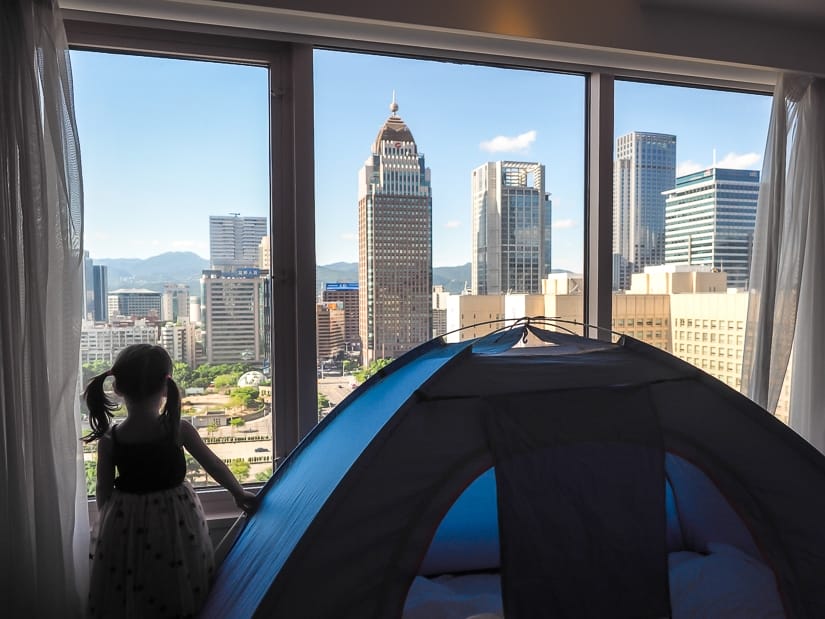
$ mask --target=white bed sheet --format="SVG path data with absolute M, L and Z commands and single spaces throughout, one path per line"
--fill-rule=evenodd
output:
M 671 553 L 668 561 L 672 619 L 718 618 L 723 619 L 784 619 L 784 613 L 773 573 L 769 568 L 735 547 L 723 544 L 709 544 L 710 554 L 706 555 L 683 551 Z M 417 577 L 410 588 L 402 619 L 502 619 L 503 615 L 500 578 L 498 574 L 486 574 L 448 575 L 431 578 Z

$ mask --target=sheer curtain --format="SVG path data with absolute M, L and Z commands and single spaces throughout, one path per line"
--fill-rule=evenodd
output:
M 3 0 L 0 12 L 0 280 L 4 289 L 0 297 L 0 536 L 0 615 L 14 617 L 69 617 L 81 615 L 87 565 L 88 521 L 84 472 L 79 441 L 79 410 L 77 394 L 82 284 L 82 192 L 68 48 L 55 0 Z
M 806 76 L 782 76 L 776 86 L 761 181 L 750 280 L 750 294 L 743 366 L 743 392 L 770 411 L 775 411 L 791 359 L 790 423 L 793 428 L 821 451 L 825 452 L 825 212 L 825 80 Z

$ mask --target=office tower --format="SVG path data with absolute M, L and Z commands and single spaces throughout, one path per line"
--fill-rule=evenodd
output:
M 760 175 L 758 171 L 713 168 L 678 177 L 675 189 L 666 192 L 665 262 L 671 264 L 709 265 L 726 273 L 729 287 L 746 288 L 748 283 L 759 188 Z
M 240 362 L 259 363 L 264 359 L 265 335 L 263 327 L 263 309 L 264 279 L 257 268 L 248 268 L 226 273 L 219 270 L 203 270 L 201 279 L 206 363 L 233 363 Z
M 391 114 L 377 134 L 371 153 L 359 173 L 359 315 L 363 362 L 368 363 L 379 358 L 395 358 L 431 337 L 432 233 L 432 200 L 429 171 L 409 128 L 397 114 L 398 106 L 394 98 L 390 108 Z
M 259 266 L 259 248 L 262 238 L 268 235 L 267 222 L 267 217 L 243 217 L 236 213 L 226 216 L 210 216 L 210 258 L 211 268 L 227 271 L 233 271 L 238 268 Z
M 108 313 L 110 318 L 120 317 L 160 319 L 161 314 L 161 293 L 146 289 L 118 289 L 108 294 Z
M 345 319 L 345 331 L 344 338 L 349 351 L 360 350 L 359 323 L 359 287 L 357 282 L 337 282 L 335 283 L 326 283 L 322 293 L 322 301 L 327 302 L 338 302 L 342 303 Z
M 324 302 L 316 304 L 316 329 L 317 361 L 319 365 L 326 361 L 335 357 L 346 349 L 345 336 L 345 311 L 342 302 Z
M 166 283 L 164 287 L 162 298 L 161 315 L 162 320 L 168 322 L 177 322 L 179 318 L 187 318 L 189 311 L 189 286 L 185 284 L 176 284 Z
M 642 272 L 645 266 L 664 264 L 665 230 L 665 199 L 663 192 L 675 188 L 676 136 L 672 135 L 634 131 L 617 139 L 614 167 L 613 227 L 613 289 L 624 290 L 629 287 L 632 273 Z
M 484 164 L 472 171 L 472 293 L 479 295 L 513 293 L 540 293 L 541 281 L 550 267 L 549 200 L 545 192 L 545 167 L 537 163 L 498 161 Z
M 108 320 L 108 267 L 104 265 L 93 265 L 93 319 L 96 321 L 104 321 Z

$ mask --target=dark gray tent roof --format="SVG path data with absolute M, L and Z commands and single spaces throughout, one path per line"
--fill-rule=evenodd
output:
M 668 614 L 664 513 L 664 453 L 674 453 L 705 473 L 745 523 L 764 560 L 775 572 L 789 617 L 825 617 L 825 459 L 799 436 L 740 394 L 684 362 L 629 337 L 612 344 L 522 327 L 458 345 L 433 340 L 399 359 L 352 394 L 305 439 L 263 489 L 260 509 L 249 521 L 219 571 L 203 617 L 399 617 L 405 596 L 441 519 L 469 483 L 495 465 L 499 497 L 505 611 L 529 608 L 533 588 L 558 581 L 561 613 L 584 599 L 607 598 L 614 616 Z M 514 347 L 528 330 L 553 343 L 541 348 Z M 602 616 L 604 608 L 592 605 L 575 610 L 581 616 Z M 527 567 L 546 579 L 524 586 Z M 562 571 L 552 567 L 569 556 Z M 571 540 L 592 546 L 577 549 Z M 583 591 L 585 576 L 593 591 Z M 580 556 L 595 556 L 581 564 Z

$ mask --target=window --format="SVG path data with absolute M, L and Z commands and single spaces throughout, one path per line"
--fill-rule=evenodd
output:
M 344 282 L 355 290 L 342 306 L 352 325 L 339 348 L 321 348 L 323 325 L 318 322 L 319 393 L 331 389 L 351 371 L 361 380 L 385 359 L 393 359 L 433 337 L 451 331 L 448 339 L 457 341 L 471 328 L 477 337 L 504 325 L 490 320 L 492 315 L 545 315 L 544 303 L 524 307 L 520 295 L 539 295 L 549 279 L 553 296 L 581 295 L 584 233 L 584 80 L 582 76 L 319 49 L 314 51 L 316 240 L 318 301 L 327 304 Z M 582 321 L 580 304 L 561 319 Z
M 352 307 L 354 301 L 323 300 L 327 284 L 357 282 L 359 173 L 372 153 L 374 138 L 391 114 L 392 90 L 396 90 L 397 114 L 409 128 L 424 166 L 405 168 L 410 146 L 390 144 L 383 156 L 399 159 L 388 178 L 363 177 L 364 185 L 385 181 L 385 189 L 399 194 L 427 184 L 427 168 L 432 192 L 431 240 L 410 239 L 410 251 L 432 249 L 433 285 L 473 287 L 471 228 L 484 229 L 483 221 L 470 216 L 468 207 L 476 193 L 466 187 L 483 179 L 472 172 L 493 161 L 544 164 L 544 223 L 550 225 L 549 268 L 567 271 L 554 281 L 579 295 L 590 286 L 584 279 L 584 167 L 569 162 L 584 161 L 585 78 L 581 76 L 318 49 L 297 45 L 289 65 L 297 71 L 312 64 L 314 84 L 297 82 L 302 94 L 283 116 L 297 119 L 293 134 L 298 143 L 312 133 L 315 139 L 313 156 L 292 145 L 267 144 L 268 130 L 257 133 L 263 142 L 261 163 L 268 171 L 269 149 L 277 150 L 279 163 L 288 167 L 286 183 L 274 182 L 272 206 L 267 191 L 260 213 L 271 216 L 271 234 L 281 233 L 287 242 L 279 260 L 288 260 L 315 235 L 316 270 L 285 262 L 281 294 L 273 294 L 266 315 L 283 322 L 273 330 L 293 344 L 271 352 L 282 355 L 279 367 L 299 373 L 317 372 L 318 381 L 356 370 L 364 352 L 350 330 L 338 355 L 319 355 L 319 324 L 336 321 L 336 309 Z M 674 180 L 698 165 L 709 166 L 714 146 L 718 149 L 717 165 L 745 166 L 762 152 L 770 101 L 757 95 L 617 80 L 613 113 L 617 160 L 627 161 L 634 146 L 651 140 L 660 146 L 652 164 L 673 169 Z M 677 324 L 685 330 L 684 341 L 701 341 L 692 322 L 724 321 L 741 351 L 744 316 L 708 305 L 673 302 L 642 307 L 654 295 L 646 295 L 635 307 L 613 308 L 613 321 L 639 337 L 646 337 L 645 325 Z M 613 286 L 618 294 L 648 258 L 669 263 L 668 246 L 629 237 L 629 229 L 620 223 L 614 226 L 623 248 L 613 247 L 614 239 L 597 238 L 598 248 L 615 248 Z M 317 385 L 275 372 L 271 377 L 274 390 L 288 397 L 287 405 L 274 412 L 273 424 L 295 409 L 303 426 L 276 449 L 283 456 L 318 418 L 314 402 Z M 314 168 L 315 203 L 286 194 L 278 188 L 296 186 L 308 193 L 313 189 L 299 183 L 298 172 L 310 179 Z M 460 326 L 472 315 L 504 317 L 506 308 L 459 307 L 456 320 Z M 166 53 L 165 44 L 133 30 L 123 36 L 134 45 L 146 36 L 141 53 Z M 431 330 L 424 328 L 404 333 L 405 342 L 424 341 L 433 335 L 442 316 L 433 309 Z M 392 280 L 376 276 L 360 294 L 385 298 Z M 314 218 L 296 218 L 294 229 L 277 226 L 279 212 L 306 213 L 308 205 L 315 209 Z M 516 285 L 538 274 L 535 262 L 523 261 L 512 269 Z M 386 224 L 395 229 L 407 223 L 402 209 L 411 206 L 406 194 L 397 211 L 386 211 Z M 505 245 L 522 258 L 534 244 L 527 233 Z M 379 243 L 389 260 L 407 258 L 407 248 L 396 242 Z M 643 178 L 638 189 L 646 195 L 662 197 L 661 179 Z M 511 225 L 517 225 L 524 206 L 523 192 L 513 190 Z M 278 83 L 264 59 L 259 66 L 219 65 L 229 69 L 254 70 Z M 660 225 L 669 215 L 650 211 L 641 215 L 644 225 Z M 430 308 L 437 302 L 423 280 L 412 283 L 418 294 L 427 294 Z M 674 141 L 658 138 L 621 139 L 634 132 L 676 136 Z M 309 352 L 299 338 L 314 328 L 316 345 Z M 311 305 L 297 303 L 298 292 L 311 290 L 316 294 Z M 477 281 L 487 278 L 486 264 L 475 256 Z M 268 96 L 269 83 L 261 90 L 271 107 L 292 105 Z M 403 343 L 400 331 L 385 339 L 383 356 L 391 342 Z M 665 330 L 656 343 L 669 350 L 671 333 Z M 197 116 L 205 109 L 201 99 L 187 109 Z M 85 177 L 96 173 L 84 150 Z M 79 116 L 91 102 L 78 95 Z M 527 221 L 534 229 L 539 212 L 533 208 Z M 726 287 L 708 283 L 708 294 Z M 240 210 L 232 206 L 224 207 L 225 215 Z M 580 306 L 569 317 L 581 320 Z M 600 163 L 592 160 L 590 172 L 598 171 Z M 252 49 L 264 42 L 243 42 Z M 605 283 L 598 294 L 610 294 Z M 338 274 L 332 266 L 346 265 Z M 301 113 L 314 108 L 314 117 Z M 455 132 L 459 139 L 443 140 Z M 269 59 L 276 52 L 260 52 Z M 210 57 L 231 57 L 224 52 Z M 87 178 L 87 191 L 95 184 Z
M 173 376 L 183 393 L 182 416 L 193 424 L 215 453 L 227 462 L 240 481 L 251 482 L 269 477 L 273 466 L 270 312 L 269 75 L 265 67 L 75 50 L 71 52 L 78 124 L 82 150 L 85 197 L 85 303 L 81 342 L 83 382 L 111 366 L 118 353 L 129 344 L 142 342 L 164 346 L 174 361 Z M 187 476 L 194 485 L 213 483 L 187 453 Z M 89 494 L 94 494 L 95 443 L 85 448 Z M 83 431 L 88 432 L 88 421 L 84 414 Z
M 633 279 L 650 267 L 648 287 L 660 290 L 669 289 L 668 278 L 674 282 L 687 271 L 697 271 L 691 289 L 684 287 L 669 295 L 669 320 L 688 329 L 685 340 L 713 343 L 726 342 L 722 329 L 730 331 L 736 326 L 736 351 L 726 353 L 741 358 L 744 321 L 747 310 L 746 289 L 760 168 L 770 110 L 770 98 L 755 94 L 617 80 L 615 87 L 615 120 L 613 284 L 615 290 L 631 290 Z M 713 362 L 703 366 L 719 378 L 722 366 Z M 630 221 L 631 213 L 636 213 L 638 221 Z M 711 346 L 711 355 L 717 355 L 716 346 Z M 701 346 L 702 354 L 707 354 L 708 346 Z

